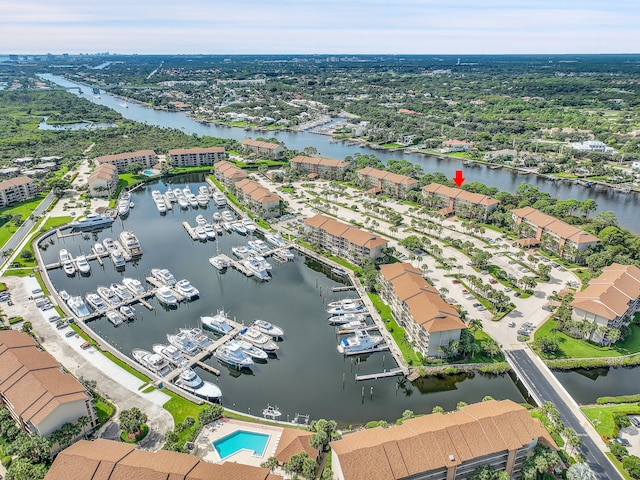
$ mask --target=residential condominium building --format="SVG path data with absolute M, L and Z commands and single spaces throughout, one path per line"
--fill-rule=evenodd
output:
M 140 150 L 142 151 L 128 152 L 119 154 L 96 157 L 94 160 L 97 165 L 108 163 L 116 166 L 118 173 L 125 173 L 130 166 L 135 164 L 139 165 L 143 169 L 151 168 L 157 161 L 156 153 L 152 150 Z
M 490 466 L 499 471 L 506 471 L 512 479 L 519 478 L 524 460 L 531 454 L 538 443 L 557 449 L 556 444 L 538 419 L 532 418 L 526 409 L 510 400 L 488 401 L 465 406 L 452 413 L 436 413 L 406 420 L 400 425 L 367 429 L 344 435 L 341 439 L 330 443 L 332 454 L 332 468 L 335 480 L 464 480 L 470 478 L 478 467 Z
M 176 167 L 182 167 L 205 166 L 212 165 L 216 162 L 226 159 L 225 147 L 209 147 L 207 148 L 173 149 L 168 152 L 171 164 Z
M 235 185 L 235 195 L 238 200 L 250 209 L 252 213 L 262 218 L 268 218 L 282 215 L 282 200 L 280 196 L 263 187 L 257 182 L 247 179 L 239 180 Z
M 580 229 L 530 207 L 511 210 L 516 230 L 524 239 L 519 242 L 522 246 L 531 246 L 539 244 L 565 258 L 575 261 L 583 260 L 581 253 L 600 242 L 598 238 Z
M 88 178 L 89 195 L 96 197 L 112 196 L 118 185 L 119 177 L 117 167 L 112 164 L 105 163 L 97 166 Z
M 441 349 L 449 346 L 452 341 L 460 341 L 461 331 L 467 327 L 462 321 L 456 308 L 441 298 L 437 289 L 430 285 L 423 277 L 420 271 L 407 263 L 395 263 L 380 265 L 380 297 L 389 305 L 396 320 L 405 330 L 408 337 L 413 343 L 415 350 L 420 352 L 424 357 L 440 357 L 442 353 Z
M 260 141 L 249 139 L 244 139 L 241 143 L 241 145 L 243 152 L 252 154 L 260 158 L 265 158 L 275 160 L 282 159 L 284 155 L 285 149 L 283 145 L 275 143 Z
M 97 420 L 92 398 L 85 388 L 72 376 L 63 372 L 63 368 L 49 353 L 42 351 L 32 337 L 27 334 L 13 330 L 0 331 L 0 401 L 9 411 L 19 427 L 30 433 L 47 437 L 66 423 L 75 423 L 81 416 L 89 417 L 89 427 L 95 427 Z
M 615 263 L 610 266 L 604 268 L 601 275 L 590 280 L 588 286 L 582 291 L 575 293 L 572 303 L 572 319 L 578 321 L 586 320 L 610 328 L 620 328 L 630 323 L 633 318 L 640 310 L 640 269 L 633 265 L 624 265 Z M 596 329 L 591 336 L 592 340 L 601 343 L 608 343 L 603 331 Z
M 442 143 L 442 152 L 455 152 L 466 151 L 472 147 L 472 143 L 459 140 L 453 139 L 451 140 L 447 140 Z
M 232 163 L 224 160 L 214 164 L 214 176 L 226 189 L 230 189 L 234 187 L 236 183 L 247 178 L 247 173 Z
M 362 264 L 365 258 L 369 257 L 374 260 L 382 255 L 382 249 L 388 245 L 387 240 L 375 234 L 348 225 L 323 215 L 319 214 L 305 220 L 305 227 L 309 235 L 309 242 L 318 244 L 321 248 L 329 251 L 335 255 L 349 260 L 357 264 Z
M 430 205 L 437 207 L 442 207 L 439 213 L 446 216 L 450 215 L 454 215 L 467 218 L 479 218 L 486 219 L 491 212 L 496 209 L 500 202 L 486 195 L 471 192 L 457 188 L 453 188 L 436 183 L 432 183 L 422 187 L 423 196 Z
M 36 196 L 37 190 L 32 180 L 24 175 L 0 182 L 0 207 L 4 207 L 12 204 L 31 199 Z
M 44 480 L 76 479 L 81 480 L 165 479 L 178 480 L 283 480 L 280 475 L 271 474 L 267 468 L 245 465 L 230 461 L 216 464 L 204 461 L 194 455 L 163 450 L 152 452 L 136 449 L 134 445 L 103 439 L 97 439 L 93 441 L 81 440 L 58 454 Z
M 342 179 L 344 173 L 349 164 L 348 162 L 333 159 L 304 156 L 299 155 L 290 160 L 291 167 L 299 173 L 307 174 L 313 178 L 318 177 L 326 179 Z
M 383 192 L 387 194 L 402 198 L 406 198 L 408 192 L 419 188 L 419 181 L 413 178 L 407 176 L 381 170 L 370 167 L 366 167 L 357 171 L 358 176 L 364 183 L 365 188 L 372 189 L 376 192 Z

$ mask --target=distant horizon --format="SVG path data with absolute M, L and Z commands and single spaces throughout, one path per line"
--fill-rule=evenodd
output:
M 340 53 L 333 52 L 311 53 L 211 53 L 181 53 L 177 52 L 171 53 L 163 52 L 151 53 L 143 53 L 135 52 L 131 53 L 111 52 L 105 50 L 93 52 L 57 52 L 24 53 L 4 52 L 0 51 L 0 57 L 8 57 L 14 55 L 20 57 L 38 57 L 50 55 L 59 56 L 65 55 L 74 56 L 175 56 L 227 56 L 231 57 L 236 56 L 279 56 L 288 57 L 299 56 L 362 57 L 380 56 L 391 57 L 419 57 L 423 56 L 442 57 L 468 57 L 491 56 L 601 56 L 627 56 L 640 55 L 640 52 L 611 52 L 589 53 L 576 53 L 574 52 L 564 53 L 450 53 L 348 53 L 344 52 Z
M 428 55 L 425 51 L 442 52 L 434 55 L 457 55 L 459 51 L 471 55 L 542 55 L 583 54 L 615 54 L 640 44 L 640 2 L 629 0 L 610 2 L 602 0 L 523 0 L 516 2 L 505 0 L 487 0 L 480 4 L 473 0 L 398 0 L 394 2 L 378 0 L 220 0 L 213 2 L 206 0 L 140 0 L 133 2 L 122 0 L 94 3 L 75 0 L 6 0 L 0 22 L 2 49 L 17 55 L 32 55 L 35 50 L 60 54 L 71 52 L 119 52 L 123 55 L 278 55 L 308 55 L 325 51 L 337 55 Z

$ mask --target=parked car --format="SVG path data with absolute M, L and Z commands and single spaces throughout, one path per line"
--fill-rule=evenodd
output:
M 499 282 L 495 279 L 490 279 L 489 282 L 491 284 L 496 284 Z
M 72 330 L 68 331 L 65 335 L 67 337 L 71 337 L 77 334 L 76 333 L 76 332 Z
M 508 292 L 507 293 L 512 291 L 512 288 L 508 287 L 504 289 L 504 292 Z
M 515 292 L 514 295 L 515 297 L 519 297 L 523 294 L 520 292 Z
M 628 417 L 631 423 L 635 426 L 640 428 L 640 419 L 639 419 L 635 416 L 630 416 Z
M 88 342 L 84 342 L 81 346 L 82 349 L 86 349 L 90 347 L 91 346 L 90 342 L 86 341 Z
M 630 444 L 628 440 L 618 437 L 617 437 L 613 439 L 613 441 L 614 443 L 625 446 L 629 446 Z
M 459 284 L 461 283 L 460 280 L 456 279 L 454 279 L 453 281 L 452 279 L 452 284 Z
M 481 304 L 476 302 L 475 304 L 474 302 L 472 306 L 477 308 L 478 307 L 482 306 Z
M 508 321 L 508 326 L 513 328 L 513 327 L 517 326 L 516 325 L 515 321 L 510 321 L 509 323 Z

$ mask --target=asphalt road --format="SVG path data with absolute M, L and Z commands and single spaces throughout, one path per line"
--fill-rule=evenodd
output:
M 31 218 L 27 218 L 19 228 L 6 243 L 3 250 L 15 250 L 29 233 L 32 228 L 33 228 L 34 222 Z M 49 193 L 34 210 L 32 214 L 34 217 L 43 215 L 55 198 L 54 193 L 50 192 Z
M 582 442 L 581 452 L 586 456 L 586 462 L 601 480 L 622 480 L 623 478 L 584 428 L 572 408 L 558 392 L 523 349 L 504 352 L 526 378 L 531 387 L 535 389 L 535 394 L 544 402 L 548 401 L 554 404 L 559 411 L 563 424 L 575 430 Z

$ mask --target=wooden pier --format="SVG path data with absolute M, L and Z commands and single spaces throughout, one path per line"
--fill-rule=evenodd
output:
M 187 232 L 193 241 L 194 240 L 199 240 L 198 236 L 195 231 L 188 222 L 184 221 L 183 220 L 182 224 L 184 228 Z
M 356 290 L 356 287 L 354 286 L 335 286 L 337 287 L 332 287 L 332 292 L 342 292 L 347 291 Z
M 159 288 L 167 286 L 172 292 L 179 303 L 183 301 L 187 298 L 178 292 L 177 290 L 161 282 L 153 277 L 146 277 L 146 281 L 155 287 L 153 290 L 155 294 L 155 291 Z
M 114 306 L 110 306 L 106 309 L 102 311 L 94 311 L 88 315 L 78 318 L 86 323 L 87 322 L 95 320 L 105 315 L 110 311 L 114 311 L 118 312 L 119 308 L 124 305 L 130 305 L 138 302 L 150 310 L 153 310 L 153 306 L 148 303 L 145 299 L 150 297 L 155 294 L 155 289 L 151 289 L 140 295 L 135 296 L 131 299 L 121 301 L 118 305 Z
M 395 376 L 402 376 L 406 373 L 402 368 L 398 367 L 388 370 L 385 369 L 385 371 L 371 374 L 365 374 L 361 375 L 357 374 L 355 376 L 355 380 L 358 381 L 370 380 Z
M 101 262 L 101 257 L 105 257 L 109 255 L 107 252 L 100 254 L 96 254 L 95 252 L 84 257 L 89 261 L 99 259 Z M 60 268 L 62 267 L 62 263 L 58 261 L 47 265 L 44 267 L 48 270 Z M 73 257 L 70 252 L 70 260 L 73 265 L 77 269 L 76 257 Z
M 359 355 L 378 352 L 383 351 L 389 350 L 390 349 L 389 345 L 385 344 L 377 346 L 373 348 L 366 350 L 354 352 L 347 352 L 343 353 L 343 355 L 348 356 Z
M 230 257 L 224 254 L 222 254 L 218 255 L 228 262 L 231 266 L 247 276 L 248 277 L 252 276 L 253 272 L 246 267 L 241 263 Z

